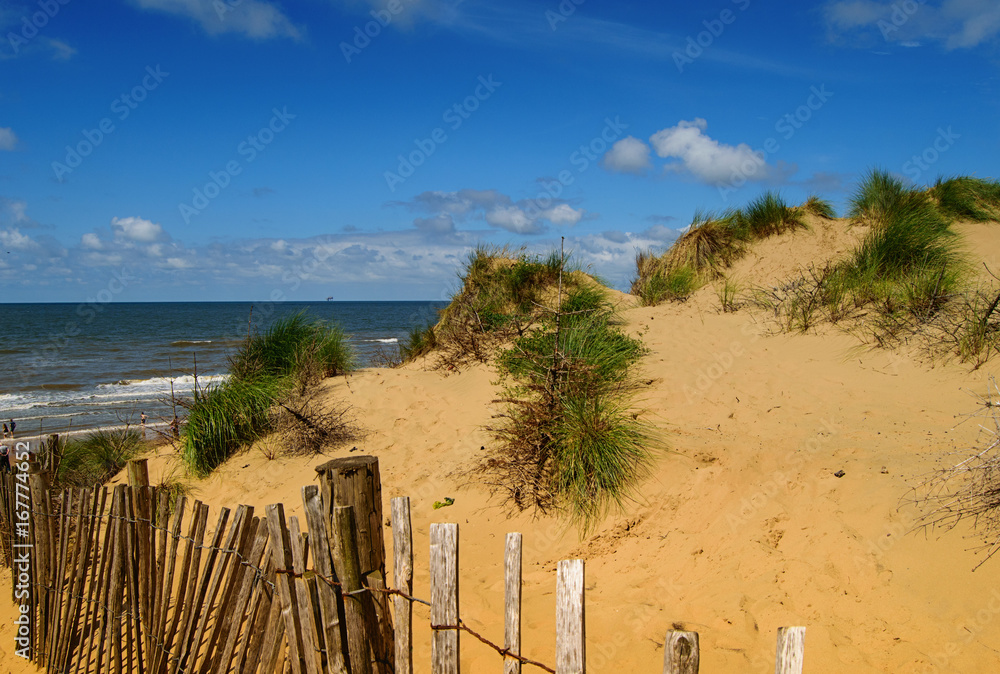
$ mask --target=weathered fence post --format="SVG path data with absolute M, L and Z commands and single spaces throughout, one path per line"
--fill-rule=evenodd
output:
M 559 561 L 557 570 L 556 649 L 556 674 L 583 674 L 585 670 L 585 611 L 584 588 L 584 559 Z
M 342 618 L 343 604 L 333 586 L 323 581 L 318 586 L 318 591 L 324 639 L 326 646 L 329 672 L 348 672 L 348 657 L 346 649 L 346 635 Z M 314 485 L 303 486 L 301 491 L 309 530 L 315 568 L 323 576 L 333 582 L 340 582 L 333 564 L 332 549 L 333 541 L 329 534 L 318 487 Z
M 29 479 L 31 517 L 34 549 L 31 550 L 32 562 L 32 571 L 35 585 L 30 594 L 34 617 L 34 623 L 31 633 L 31 650 L 35 664 L 44 664 L 45 650 L 47 644 L 48 610 L 51 581 L 51 567 L 53 555 L 54 536 L 50 519 L 49 478 L 43 467 L 29 458 Z
M 696 632 L 671 630 L 666 633 L 664 648 L 664 661 L 663 674 L 698 674 L 700 663 L 699 636 Z
M 351 506 L 337 506 L 334 511 L 335 560 L 344 596 L 344 607 L 350 665 L 352 674 L 370 674 L 372 670 L 370 653 L 369 634 L 366 622 L 364 601 L 367 595 L 361 580 L 357 549 L 355 515 Z
M 281 606 L 281 614 L 284 619 L 285 632 L 287 636 L 289 652 L 288 658 L 291 663 L 292 673 L 299 674 L 305 670 L 308 660 L 304 657 L 295 584 L 292 577 L 293 569 L 293 558 L 290 537 L 286 524 L 283 504 L 273 504 L 266 507 L 267 519 L 270 536 L 272 555 L 277 574 L 275 583 Z
M 430 529 L 431 625 L 433 630 L 432 641 L 432 674 L 460 674 L 459 634 L 459 589 L 458 566 L 458 523 L 433 523 Z
M 398 497 L 391 500 L 391 520 L 393 535 L 394 561 L 394 588 L 412 596 L 413 574 L 413 559 L 410 502 L 408 497 Z M 395 674 L 413 674 L 412 654 L 412 604 L 408 597 L 396 596 L 394 600 L 395 614 Z
M 391 673 L 394 654 L 394 637 L 390 614 L 388 596 L 383 592 L 387 587 L 385 548 L 383 536 L 383 514 L 378 457 L 361 455 L 334 459 L 317 467 L 322 487 L 323 499 L 328 509 L 327 517 L 333 522 L 334 508 L 341 506 L 352 506 L 354 510 L 361 577 L 365 587 L 373 589 L 372 596 L 379 628 L 371 637 L 371 647 L 380 671 L 384 674 Z
M 505 634 L 504 647 L 509 652 L 515 655 L 521 655 L 521 606 L 522 572 L 522 533 L 508 533 L 506 538 L 505 555 Z M 521 661 L 510 657 L 505 658 L 504 669 L 505 674 L 521 674 Z
M 803 668 L 805 627 L 782 627 L 778 629 L 776 651 L 775 674 L 801 674 Z

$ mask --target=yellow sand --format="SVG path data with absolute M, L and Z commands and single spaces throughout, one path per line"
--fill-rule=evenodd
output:
M 968 365 L 928 361 L 916 352 L 870 350 L 836 328 L 822 327 L 818 333 L 770 335 L 763 315 L 746 309 L 734 314 L 721 314 L 714 287 L 703 288 L 689 302 L 644 309 L 622 295 L 629 327 L 648 344 L 641 401 L 670 443 L 629 511 L 611 516 L 584 541 L 557 516 L 508 515 L 463 473 L 486 445 L 496 374 L 482 366 L 447 375 L 413 366 L 395 370 L 369 370 L 327 383 L 330 399 L 348 402 L 369 433 L 356 447 L 380 458 L 386 513 L 391 496 L 411 496 L 416 556 L 415 594 L 428 598 L 428 525 L 444 521 L 460 523 L 461 612 L 465 622 L 495 640 L 502 640 L 504 534 L 524 532 L 524 645 L 527 656 L 554 663 L 555 563 L 562 558 L 586 558 L 588 663 L 592 672 L 660 672 L 664 632 L 676 624 L 701 633 L 702 672 L 769 671 L 773 666 L 775 631 L 782 625 L 806 625 L 806 672 L 996 672 L 1000 664 L 1000 557 L 972 571 L 981 558 L 967 549 L 978 542 L 966 527 L 939 535 L 908 534 L 917 512 L 904 502 L 910 486 L 956 451 L 981 442 L 977 420 L 958 423 L 977 406 L 972 393 L 984 393 L 1000 358 L 973 372 Z M 300 487 L 315 481 L 314 467 L 329 457 L 269 459 L 253 450 L 234 458 L 208 480 L 194 483 L 193 495 L 215 506 L 284 502 L 287 514 L 302 514 Z M 770 284 L 849 249 L 861 232 L 815 219 L 811 230 L 762 242 L 731 271 L 745 286 Z M 1000 248 L 996 225 L 962 225 L 968 248 L 994 268 Z M 500 658 L 471 638 L 462 638 L 463 667 L 469 672 L 500 671 Z M 428 613 L 419 604 L 415 610 L 417 670 L 429 671 Z M 22 671 L 10 656 L 12 610 L 0 600 L 0 668 Z M 167 450 L 150 463 L 153 481 L 169 469 L 173 458 Z M 434 511 L 432 502 L 453 496 L 455 505 Z M 0 598 L 10 589 L 0 582 Z

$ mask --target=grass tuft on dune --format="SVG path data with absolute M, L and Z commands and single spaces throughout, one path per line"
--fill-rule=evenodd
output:
M 636 259 L 637 274 L 631 288 L 632 294 L 639 296 L 645 305 L 653 305 L 672 300 L 684 300 L 707 281 L 721 276 L 723 271 L 744 255 L 747 247 L 751 242 L 807 227 L 802 217 L 805 212 L 833 213 L 832 206 L 814 197 L 803 206 L 791 208 L 777 192 L 767 191 L 743 207 L 720 214 L 697 211 L 688 229 L 664 254 L 658 255 L 648 251 L 638 252 Z
M 353 354 L 341 329 L 327 323 L 308 319 L 302 312 L 274 322 L 265 332 L 248 337 L 231 359 L 231 376 L 224 382 L 195 392 L 195 399 L 189 411 L 181 441 L 182 458 L 189 469 L 197 475 L 207 475 L 234 453 L 276 429 L 282 408 L 288 410 L 291 399 L 303 397 L 309 388 L 325 377 L 345 373 L 353 367 Z

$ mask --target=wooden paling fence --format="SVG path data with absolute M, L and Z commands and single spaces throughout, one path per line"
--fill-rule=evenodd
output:
M 283 504 L 269 505 L 261 518 L 248 506 L 220 509 L 213 529 L 209 528 L 209 506 L 182 496 L 173 501 L 165 491 L 149 486 L 145 460 L 128 464 L 129 485 L 89 489 L 49 489 L 47 474 L 33 463 L 28 474 L 0 474 L 0 560 L 11 568 L 13 599 L 20 607 L 15 651 L 50 672 L 69 674 L 96 672 L 170 674 L 186 673 L 411 674 L 413 670 L 413 603 L 430 606 L 432 673 L 458 673 L 462 632 L 478 639 L 501 655 L 504 674 L 519 674 L 524 666 L 561 674 L 586 672 L 584 560 L 560 561 L 557 568 L 556 660 L 554 668 L 521 655 L 521 533 L 508 533 L 505 552 L 505 625 L 502 646 L 471 630 L 459 616 L 458 524 L 430 525 L 430 601 L 412 597 L 413 554 L 408 497 L 390 501 L 394 559 L 392 587 L 387 582 L 380 480 L 377 458 L 362 456 L 334 460 L 319 467 L 320 485 L 302 487 L 304 523 L 294 516 L 286 519 Z M 695 632 L 667 631 L 663 674 L 695 674 L 699 667 L 699 638 Z M 775 674 L 797 674 L 802 671 L 804 627 L 779 629 Z

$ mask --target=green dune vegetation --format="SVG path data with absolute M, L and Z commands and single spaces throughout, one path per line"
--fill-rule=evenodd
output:
M 136 457 L 144 448 L 142 431 L 133 427 L 110 429 L 100 429 L 84 436 L 67 441 L 50 453 L 51 458 L 56 464 L 53 468 L 57 483 L 64 486 L 89 487 L 103 483 L 116 475 L 131 459 Z
M 720 215 L 712 213 L 696 213 L 689 228 L 665 254 L 657 256 L 649 252 L 640 252 L 636 257 L 637 275 L 630 292 L 640 297 L 645 304 L 653 305 L 672 300 L 683 300 L 708 281 L 720 277 L 724 269 L 744 255 L 748 245 L 755 241 L 806 227 L 802 216 L 807 212 L 830 219 L 836 215 L 830 204 L 814 196 L 800 207 L 790 207 L 776 192 L 766 192 L 743 208 L 730 210 Z
M 226 381 L 195 391 L 194 401 L 190 403 L 181 443 L 182 457 L 189 470 L 198 476 L 207 474 L 237 451 L 270 433 L 283 432 L 291 434 L 292 445 L 301 451 L 317 451 L 325 446 L 350 439 L 354 432 L 343 411 L 327 411 L 320 408 L 312 395 L 315 385 L 325 377 L 346 373 L 353 367 L 353 355 L 341 329 L 328 323 L 312 320 L 301 313 L 275 321 L 265 332 L 249 336 L 230 360 L 230 376 Z
M 561 510 L 586 530 L 610 508 L 622 505 L 649 467 L 657 437 L 632 404 L 636 385 L 633 368 L 645 351 L 641 342 L 625 334 L 603 283 L 570 264 L 569 257 L 557 251 L 542 258 L 506 248 L 477 247 L 460 273 L 462 285 L 435 325 L 413 333 L 403 352 L 410 358 L 430 354 L 436 366 L 452 369 L 473 361 L 494 363 L 499 375 L 498 413 L 488 430 L 494 441 L 471 472 L 505 503 L 518 509 Z
M 883 347 L 919 334 L 934 351 L 945 349 L 979 365 L 1000 347 L 1000 324 L 992 319 L 1000 298 L 993 286 L 977 285 L 953 226 L 956 221 L 988 222 L 1000 220 L 1000 182 L 969 177 L 941 178 L 929 189 L 912 189 L 886 171 L 874 168 L 863 177 L 850 201 L 849 226 L 866 228 L 859 244 L 843 258 L 806 272 L 779 287 L 750 289 L 750 303 L 771 310 L 784 329 L 806 331 L 821 322 L 840 324 Z M 641 253 L 637 259 L 637 278 L 631 290 L 648 304 L 684 299 L 704 283 L 722 277 L 723 271 L 743 254 L 747 243 L 805 226 L 800 216 L 807 212 L 828 219 L 836 216 L 829 204 L 813 196 L 802 206 L 790 208 L 774 193 L 766 193 L 746 207 L 717 217 L 697 214 L 690 228 L 663 256 Z M 724 311 L 740 307 L 734 283 L 726 278 L 718 292 Z

